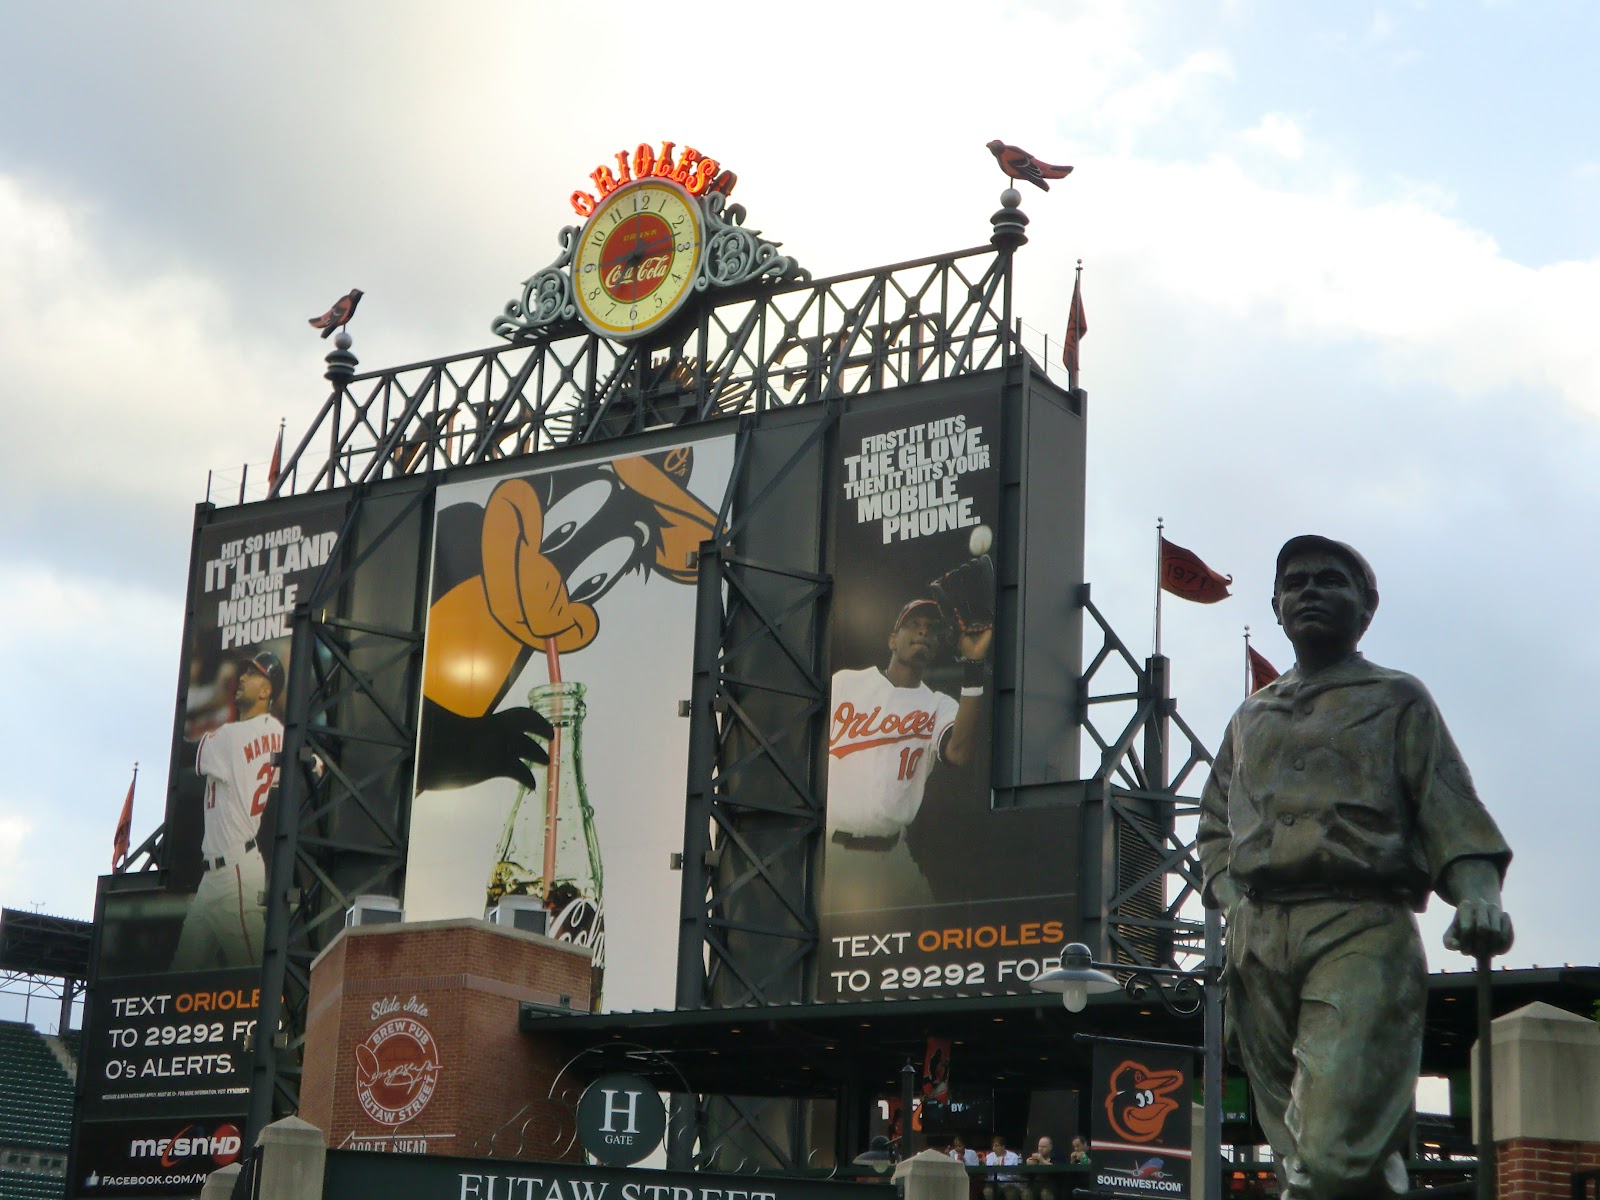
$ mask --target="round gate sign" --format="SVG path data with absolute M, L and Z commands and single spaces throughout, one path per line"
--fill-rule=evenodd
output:
M 611 1074 L 598 1079 L 585 1090 L 577 1105 L 576 1118 L 578 1137 L 584 1148 L 602 1163 L 614 1166 L 627 1166 L 641 1161 L 661 1143 L 666 1127 L 666 1111 L 659 1094 L 647 1080 L 631 1074 Z

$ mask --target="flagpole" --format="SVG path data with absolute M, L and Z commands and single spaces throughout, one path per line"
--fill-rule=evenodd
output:
M 1162 545 L 1164 525 L 1162 517 L 1158 516 L 1157 529 L 1158 538 L 1156 562 L 1155 597 L 1154 641 L 1154 657 L 1161 657 L 1161 620 L 1162 602 L 1161 597 Z
M 1252 682 L 1250 656 L 1250 629 L 1246 623 L 1243 635 L 1245 651 L 1244 660 L 1244 680 L 1245 688 L 1244 693 L 1247 698 L 1251 695 L 1251 686 Z

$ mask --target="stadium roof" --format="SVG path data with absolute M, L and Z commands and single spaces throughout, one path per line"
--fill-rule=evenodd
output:
M 1092 1048 L 1073 1037 L 1075 1033 L 1198 1046 L 1203 1036 L 1200 1016 L 1172 1016 L 1157 1003 L 1138 1004 L 1122 993 L 1093 997 L 1084 1013 L 1068 1014 L 1055 996 L 1038 994 L 842 1004 L 586 1014 L 523 1004 L 521 1030 L 556 1037 L 571 1056 L 596 1055 L 598 1064 L 643 1075 L 667 1090 L 689 1090 L 728 1095 L 832 1095 L 845 1085 L 894 1094 L 905 1062 L 921 1064 L 929 1036 L 951 1039 L 951 1076 L 963 1086 L 1035 1089 L 1075 1086 L 1088 1074 Z M 1473 972 L 1431 975 L 1423 1069 L 1426 1074 L 1446 1075 L 1466 1068 L 1476 1035 Z M 1497 1017 L 1539 1000 L 1588 1017 L 1600 999 L 1600 966 L 1501 970 L 1494 972 L 1493 1009 Z
M 0 909 L 0 971 L 41 976 L 82 980 L 88 977 L 93 922 L 7 908 Z

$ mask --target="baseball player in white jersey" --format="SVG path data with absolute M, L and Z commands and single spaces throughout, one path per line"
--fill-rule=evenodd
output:
M 260 651 L 242 664 L 235 697 L 237 719 L 202 736 L 197 749 L 196 770 L 205 782 L 202 849 L 204 871 L 186 916 L 172 963 L 173 971 L 260 964 L 263 944 L 265 871 L 258 840 L 261 817 L 278 776 L 277 756 L 282 747 L 283 725 L 270 709 L 282 692 L 285 674 L 281 660 L 269 651 Z
M 890 659 L 887 667 L 837 671 L 832 677 L 827 806 L 828 842 L 825 861 L 823 906 L 827 911 L 842 912 L 933 903 L 931 889 L 906 844 L 905 832 L 921 808 L 927 779 L 936 760 L 964 767 L 975 755 L 992 627 L 958 636 L 957 654 L 965 669 L 960 700 L 926 686 L 922 676 L 939 649 L 946 627 L 937 602 L 923 597 L 909 602 L 897 617 L 888 640 Z

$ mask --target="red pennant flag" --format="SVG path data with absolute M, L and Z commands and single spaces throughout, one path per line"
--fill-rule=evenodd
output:
M 276 489 L 281 471 L 284 427 L 281 422 L 268 470 L 268 486 L 269 494 Z
M 1082 338 L 1086 336 L 1088 328 L 1081 295 L 1081 268 L 1075 281 L 1065 338 L 1063 362 L 1069 373 L 1077 373 L 1080 363 L 1079 348 Z
M 1280 672 L 1263 656 L 1247 644 L 1246 649 L 1250 683 L 1250 690 L 1252 694 L 1269 684 L 1279 677 Z
M 1179 597 L 1198 603 L 1214 603 L 1230 596 L 1228 587 L 1232 582 L 1232 575 L 1223 576 L 1209 567 L 1194 553 L 1161 537 L 1160 587 L 1164 590 Z
M 921 1082 L 921 1090 L 924 1096 L 936 1102 L 942 1103 L 948 1099 L 949 1087 L 949 1073 L 952 1044 L 951 1039 L 929 1036 L 926 1040 L 926 1047 Z
M 115 830 L 112 865 L 113 871 L 128 857 L 131 840 L 131 820 L 137 773 L 136 765 Z

